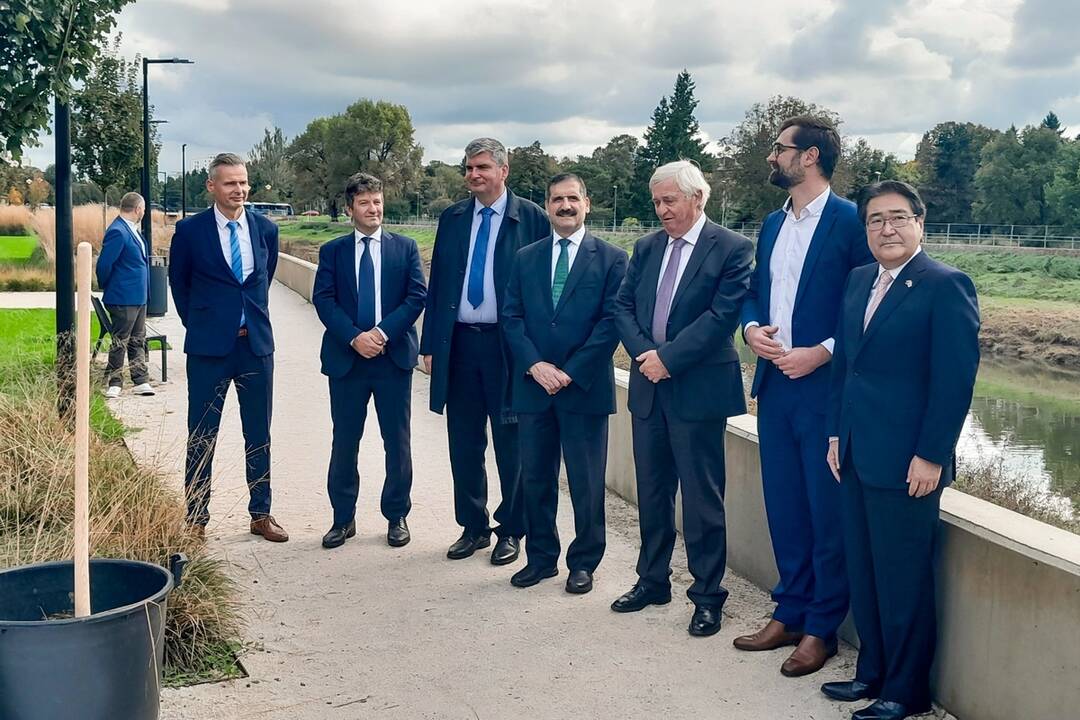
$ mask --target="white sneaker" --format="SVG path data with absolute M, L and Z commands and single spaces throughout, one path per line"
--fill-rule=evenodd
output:
M 144 383 L 134 387 L 132 392 L 136 395 L 145 396 L 152 396 L 156 394 L 154 390 L 149 383 Z
M 108 399 L 115 399 L 120 397 L 122 389 L 121 386 L 110 386 L 103 392 L 104 396 Z

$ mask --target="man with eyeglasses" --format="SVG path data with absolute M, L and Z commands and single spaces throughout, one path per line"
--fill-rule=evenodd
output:
M 979 361 L 979 313 L 975 287 L 967 275 L 928 257 L 921 249 L 926 207 L 916 190 L 903 182 L 884 181 L 865 188 L 857 206 L 867 231 L 868 246 L 878 262 L 852 271 L 846 285 L 834 349 L 827 426 L 829 437 L 827 461 L 843 497 L 843 531 L 853 613 L 861 643 L 854 680 L 825 683 L 821 692 L 836 700 L 877 699 L 873 704 L 854 713 L 853 720 L 899 720 L 931 710 L 929 679 L 936 643 L 934 554 L 942 489 L 954 478 L 956 444 L 970 404 Z
M 793 677 L 816 672 L 837 652 L 836 632 L 848 609 L 848 591 L 840 524 L 841 495 L 820 452 L 827 444 L 824 422 L 834 330 L 839 316 L 844 281 L 852 268 L 873 262 L 855 204 L 832 193 L 829 182 L 841 152 L 840 137 L 828 121 L 801 115 L 785 120 L 766 160 L 771 167 L 770 182 L 788 192 L 786 203 L 764 219 L 757 248 L 755 270 L 741 316 L 745 340 L 758 359 L 751 395 L 758 398 L 759 447 L 765 503 L 779 579 L 771 595 L 777 606 L 770 621 L 756 632 L 734 639 L 735 648 L 748 651 L 766 651 L 793 645 L 798 646 L 780 667 L 782 674 Z

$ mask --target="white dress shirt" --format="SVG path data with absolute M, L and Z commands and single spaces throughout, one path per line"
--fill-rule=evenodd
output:
M 584 226 L 583 226 L 566 238 L 570 241 L 567 246 L 568 261 L 567 270 L 568 274 L 575 260 L 577 253 L 586 231 Z M 559 242 L 562 237 L 557 232 L 553 232 L 552 247 L 551 280 L 553 284 L 557 262 L 561 251 L 561 247 Z
M 354 230 L 355 253 L 354 274 L 354 281 L 359 289 L 359 278 L 360 264 L 364 250 L 363 237 L 371 237 L 368 248 L 371 255 L 374 273 L 374 293 L 375 321 L 376 325 L 382 321 L 381 284 L 381 254 L 382 232 L 381 226 L 373 234 L 366 236 L 358 230 Z M 376 328 L 384 339 L 388 338 L 381 328 Z
M 673 302 L 683 275 L 707 218 L 703 212 L 696 222 L 682 237 L 686 244 L 683 248 L 680 257 L 680 261 L 677 270 L 671 298 Z M 656 291 L 658 294 L 671 253 L 672 245 L 675 239 L 669 236 L 659 273 Z
M 872 298 L 874 292 L 880 280 L 881 275 L 885 272 L 891 273 L 894 282 L 889 287 L 885 294 L 887 295 L 895 285 L 895 281 L 903 270 L 922 250 L 920 244 L 910 258 L 897 268 L 887 270 L 879 264 L 877 276 L 871 288 L 870 298 Z M 868 297 L 867 308 L 870 302 Z
M 779 327 L 774 339 L 780 343 L 785 351 L 793 349 L 792 325 L 795 300 L 807 253 L 831 191 L 829 186 L 812 201 L 796 217 L 790 196 L 784 204 L 785 217 L 770 257 L 770 324 Z M 834 339 L 830 337 L 820 343 L 832 354 Z
M 139 228 L 137 224 L 131 221 L 126 218 L 122 218 L 129 228 L 134 236 L 138 240 L 144 257 L 146 257 L 146 249 L 145 240 L 142 236 Z
M 494 211 L 490 219 L 490 231 L 487 243 L 483 285 L 483 301 L 475 309 L 468 299 L 468 283 L 471 272 L 474 249 L 482 218 L 481 210 L 484 206 L 475 197 L 473 203 L 473 213 L 468 252 L 466 270 L 459 303 L 457 321 L 465 323 L 498 323 L 498 310 L 494 278 L 494 259 L 497 240 L 508 200 L 506 190 L 490 207 Z
M 254 271 L 254 257 L 247 220 L 246 212 L 242 211 L 236 221 L 238 223 L 237 234 L 242 263 L 244 281 Z M 232 267 L 232 255 L 230 239 L 230 231 L 227 225 L 229 220 L 215 204 L 214 211 L 220 243 L 226 264 L 231 269 Z

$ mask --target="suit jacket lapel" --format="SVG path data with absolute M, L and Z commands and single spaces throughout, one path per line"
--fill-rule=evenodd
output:
M 771 257 L 779 232 L 783 225 L 785 214 L 781 213 L 778 220 L 772 214 L 768 225 L 763 227 L 758 239 L 760 249 L 758 254 L 762 265 L 761 276 L 764 280 L 764 286 L 759 295 L 759 301 L 762 317 L 770 319 L 771 281 L 771 273 L 769 269 L 771 265 Z
M 924 270 L 925 251 L 921 251 L 917 256 L 912 259 L 896 278 L 876 310 L 864 332 L 862 339 L 864 348 L 866 342 L 911 293 L 918 283 L 918 277 Z
M 386 290 L 393 287 L 397 277 L 400 276 L 399 263 L 401 244 L 393 233 L 387 232 L 384 227 L 382 234 L 382 239 L 380 251 L 380 284 L 382 312 L 383 318 L 388 314 L 388 310 L 392 311 L 394 308 L 387 308 L 386 304 L 390 295 Z
M 497 295 L 501 307 L 501 297 L 505 282 L 518 247 L 509 243 L 506 238 L 511 227 L 516 226 L 519 220 L 519 204 L 517 198 L 511 191 L 507 190 L 507 201 L 497 237 L 493 240 L 496 242 L 493 258 L 493 266 L 492 271 Z
M 665 232 L 658 232 L 653 240 L 651 251 L 645 265 L 639 285 L 640 291 L 644 293 L 642 308 L 644 317 L 648 318 L 650 323 L 655 308 L 657 288 L 659 281 L 660 269 L 666 249 L 668 238 Z
M 123 218 L 118 217 L 114 222 L 119 224 L 121 230 L 134 244 L 140 252 L 141 257 L 145 260 L 146 258 L 146 250 L 145 245 L 139 236 L 134 232 Z
M 594 258 L 596 251 L 596 239 L 586 232 L 575 257 L 574 261 L 560 297 L 559 303 L 554 312 L 556 317 L 564 306 L 575 287 L 586 272 L 589 264 Z M 552 253 L 548 253 L 549 259 Z
M 343 246 L 337 254 L 338 262 L 337 272 L 344 278 L 348 278 L 345 284 L 349 289 L 348 297 L 351 304 L 352 316 L 356 317 L 358 305 L 358 294 L 356 266 L 356 243 L 354 233 L 343 239 Z
M 205 237 L 208 244 L 207 253 L 211 258 L 210 262 L 218 267 L 219 271 L 229 278 L 234 283 L 238 283 L 230 265 L 224 255 L 218 230 L 215 211 L 213 207 L 206 211 L 207 216 L 205 232 Z
M 253 267 L 252 276 L 264 269 L 264 263 L 258 250 L 263 246 L 261 231 L 257 222 L 253 211 L 245 210 L 247 224 L 249 237 L 253 259 Z
M 679 301 L 684 294 L 686 289 L 692 281 L 694 276 L 700 268 L 706 255 L 710 252 L 715 243 L 714 230 L 711 223 L 707 221 L 700 234 L 693 248 L 687 265 L 684 271 L 674 294 L 669 314 L 674 311 Z
M 457 236 L 459 239 L 457 251 L 460 264 L 459 267 L 463 272 L 468 266 L 470 245 L 471 239 L 471 227 L 476 208 L 477 201 L 473 197 L 457 215 L 455 219 L 457 230 Z M 463 281 L 467 283 L 467 278 Z
M 811 240 L 801 271 L 793 308 L 797 306 L 817 262 L 825 246 L 837 218 L 837 205 L 834 194 L 830 194 Z

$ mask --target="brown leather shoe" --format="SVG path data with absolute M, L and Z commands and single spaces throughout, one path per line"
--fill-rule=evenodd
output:
M 273 517 L 269 515 L 258 519 L 252 519 L 250 526 L 250 532 L 256 535 L 260 535 L 270 542 L 284 542 L 288 541 L 289 537 L 286 531 L 279 525 Z
M 748 651 L 765 651 L 797 644 L 803 639 L 803 633 L 786 631 L 785 625 L 775 619 L 771 619 L 768 624 L 758 631 L 750 635 L 741 636 L 734 639 L 733 644 L 737 649 Z
M 781 674 L 787 677 L 798 677 L 814 673 L 822 668 L 827 660 L 837 654 L 838 649 L 836 640 L 827 641 L 819 637 L 811 635 L 805 635 L 789 658 L 781 665 Z

